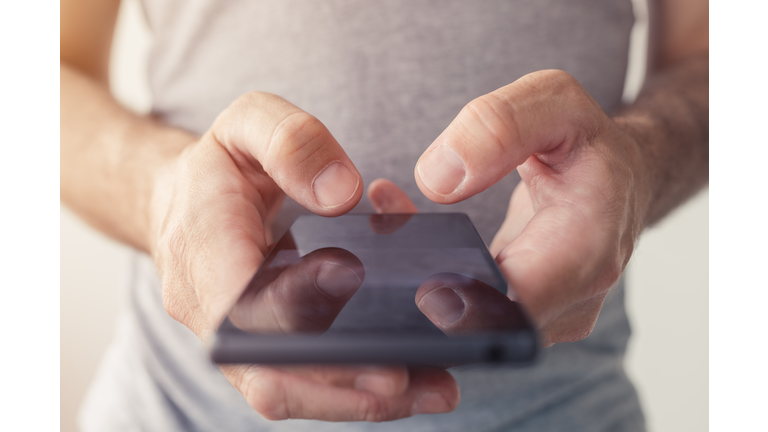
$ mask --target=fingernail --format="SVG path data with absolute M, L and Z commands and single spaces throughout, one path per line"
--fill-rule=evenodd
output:
M 344 297 L 361 285 L 362 281 L 355 271 L 346 266 L 329 262 L 325 262 L 320 267 L 316 275 L 315 282 L 317 288 L 330 297 L 336 299 Z
M 445 196 L 451 194 L 459 185 L 463 180 L 465 176 L 465 168 L 464 163 L 455 152 L 445 145 L 440 145 L 432 151 L 427 153 L 418 164 L 417 168 L 421 179 L 425 186 L 434 193 Z
M 372 205 L 377 213 L 385 213 L 387 208 L 391 207 L 391 197 L 388 192 L 380 188 L 376 190 L 375 194 L 371 194 L 370 199 Z
M 444 328 L 448 328 L 461 318 L 464 312 L 464 302 L 453 289 L 446 287 L 441 287 L 430 292 L 422 298 L 419 304 L 419 309 L 430 319 L 436 321 Z
M 394 395 L 394 382 L 390 378 L 378 375 L 366 374 L 361 374 L 355 380 L 354 385 L 356 389 L 387 396 Z
M 313 182 L 313 189 L 316 197 L 320 204 L 325 207 L 336 207 L 349 201 L 354 195 L 359 185 L 359 177 L 343 164 L 339 162 L 333 162 L 317 175 Z
M 419 398 L 414 404 L 412 411 L 413 415 L 420 414 L 444 413 L 451 410 L 450 406 L 445 398 L 438 393 L 426 393 Z

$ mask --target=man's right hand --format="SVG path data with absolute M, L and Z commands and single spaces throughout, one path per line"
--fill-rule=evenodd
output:
M 325 216 L 338 216 L 351 210 L 362 197 L 363 185 L 360 175 L 344 151 L 320 121 L 279 97 L 262 93 L 250 93 L 238 99 L 216 119 L 212 127 L 197 142 L 190 144 L 156 179 L 150 213 L 151 238 L 149 243 L 162 277 L 164 307 L 170 315 L 206 340 L 233 306 L 266 254 L 271 224 L 286 194 L 313 213 Z M 385 421 L 422 413 L 450 412 L 458 405 L 459 393 L 455 380 L 445 370 L 396 367 L 342 366 L 270 367 L 255 365 L 222 366 L 225 375 L 259 413 L 270 419 L 305 418 L 339 421 Z M 375 191 L 369 191 L 376 208 L 398 208 L 398 203 L 377 203 L 378 197 L 402 197 L 391 183 L 379 182 Z M 323 287 L 322 274 L 318 271 L 315 286 Z

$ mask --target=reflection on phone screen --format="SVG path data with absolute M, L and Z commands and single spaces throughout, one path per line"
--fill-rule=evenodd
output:
M 507 296 L 507 284 L 466 216 L 451 214 L 397 214 L 393 215 L 348 215 L 337 218 L 300 217 L 271 252 L 238 301 L 225 324 L 250 333 L 265 335 L 339 335 L 362 334 L 368 335 L 404 333 L 444 337 L 467 334 L 510 331 L 530 327 L 518 304 Z

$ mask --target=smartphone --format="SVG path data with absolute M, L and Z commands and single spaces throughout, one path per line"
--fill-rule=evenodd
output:
M 533 364 L 538 350 L 538 340 L 533 326 L 467 215 L 455 213 L 423 213 L 419 214 L 350 214 L 332 218 L 309 215 L 299 216 L 270 252 L 230 312 L 216 332 L 210 345 L 213 361 L 221 363 L 304 364 L 352 363 L 361 364 L 450 365 L 493 362 L 514 365 Z

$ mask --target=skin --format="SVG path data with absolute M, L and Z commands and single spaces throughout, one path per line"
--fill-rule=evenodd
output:
M 661 1 L 654 10 L 652 59 L 646 84 L 637 102 L 609 118 L 573 77 L 561 71 L 539 71 L 469 103 L 416 163 L 415 178 L 422 192 L 435 202 L 453 204 L 482 191 L 516 168 L 524 180 L 511 196 L 507 217 L 491 246 L 501 268 L 541 329 L 546 344 L 579 340 L 590 334 L 605 297 L 626 266 L 639 233 L 705 185 L 708 179 L 708 6 L 705 1 Z M 286 194 L 311 211 L 326 216 L 342 215 L 363 198 L 362 178 L 323 123 L 277 96 L 261 93 L 245 94 L 223 112 L 200 138 L 127 111 L 109 94 L 107 78 L 110 43 L 119 1 L 62 0 L 61 9 L 61 200 L 97 229 L 154 257 L 162 278 L 164 305 L 168 313 L 205 341 L 232 305 L 250 278 L 269 249 L 271 223 Z M 380 421 L 453 410 L 459 402 L 459 388 L 445 370 L 395 367 L 274 367 L 239 365 L 222 367 L 224 374 L 254 409 L 269 419 L 308 418 L 338 421 Z M 378 212 L 416 212 L 414 204 L 391 182 L 379 179 L 368 186 L 368 197 Z

